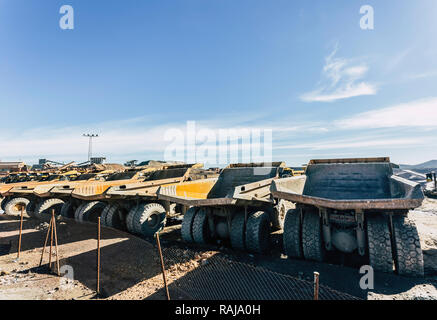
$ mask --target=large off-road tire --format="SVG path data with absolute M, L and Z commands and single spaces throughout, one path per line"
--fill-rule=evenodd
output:
M 192 230 L 194 219 L 196 214 L 199 209 L 198 207 L 192 207 L 188 209 L 184 215 L 181 227 L 181 234 L 182 240 L 188 243 L 190 243 L 194 242 L 194 240 L 192 234 Z
M 98 217 L 99 217 L 103 210 L 106 204 L 104 202 L 98 201 L 93 201 L 89 202 L 86 202 L 82 204 L 76 209 L 75 216 L 76 220 L 81 222 L 88 221 L 93 222 L 97 222 Z
M 3 207 L 4 209 L 4 204 L 6 200 L 6 199 L 5 197 L 1 197 L 0 195 L 0 208 L 3 212 L 4 214 L 4 210 Z
M 208 222 L 207 208 L 200 208 L 196 214 L 194 218 L 192 229 L 192 234 L 194 242 L 200 244 L 204 244 L 209 242 L 210 238 L 210 236 Z
M 34 212 L 35 214 L 35 210 L 39 204 L 40 200 L 41 199 L 33 199 L 27 204 L 26 208 L 26 212 L 29 217 L 36 218 Z
M 130 209 L 128 214 L 126 218 L 126 224 L 127 230 L 131 233 L 135 234 L 136 232 L 134 228 L 134 223 L 133 223 L 136 213 L 139 209 L 138 205 L 135 205 Z
M 111 204 L 106 212 L 105 218 L 105 222 L 106 226 L 114 228 L 121 230 L 126 230 L 126 217 L 129 211 L 125 208 L 117 204 Z M 107 209 L 106 207 L 105 210 Z
M 367 218 L 367 228 L 368 248 L 370 264 L 375 270 L 388 273 L 393 273 L 393 259 L 388 217 L 380 214 L 381 215 L 369 215 Z
M 415 223 L 406 216 L 398 216 L 394 215 L 392 218 L 392 231 L 394 251 L 394 256 L 396 271 L 400 276 L 423 277 L 424 275 L 424 267 L 423 254 L 421 249 L 420 240 Z
M 45 199 L 41 201 L 40 202 L 36 208 L 35 207 L 34 214 L 35 218 L 46 221 L 50 221 L 51 217 L 51 213 L 53 209 L 55 212 L 55 216 L 60 214 L 61 209 L 64 202 L 63 200 L 55 198 L 48 198 L 50 199 Z
M 269 248 L 270 244 L 270 222 L 268 213 L 261 211 L 257 211 L 249 216 L 247 220 L 245 241 L 246 249 L 251 252 L 256 253 L 266 253 Z
M 166 220 L 166 210 L 161 204 L 157 203 L 139 203 L 136 212 L 133 218 L 133 228 L 135 232 L 142 235 L 146 237 L 150 237 L 160 230 L 165 226 Z
M 17 198 L 12 198 L 6 203 L 5 208 L 5 213 L 8 215 L 12 215 L 16 216 L 21 215 L 21 208 L 23 208 L 24 212 L 22 213 L 26 214 L 26 213 L 25 209 L 29 202 L 30 202 L 29 199 L 21 197 L 15 197 Z
M 4 197 L 1 202 L 0 205 L 1 211 L 2 209 L 4 214 L 5 212 L 5 207 L 7 203 L 10 199 L 9 197 Z
M 65 218 L 72 219 L 76 218 L 75 217 L 75 212 L 77 208 L 77 204 L 74 201 L 70 200 L 65 202 L 64 203 L 61 208 L 60 215 Z
M 301 209 L 289 209 L 285 217 L 283 236 L 283 245 L 285 254 L 290 258 L 303 258 L 302 239 L 302 222 Z
M 273 211 L 272 218 L 272 229 L 275 230 L 282 230 L 284 227 L 285 218 L 288 211 L 295 208 L 295 205 L 292 203 L 283 199 L 281 199 L 278 203 L 278 204 Z
M 239 250 L 245 250 L 246 248 L 245 243 L 245 239 L 246 225 L 245 216 L 244 212 L 240 212 L 236 213 L 231 222 L 230 239 L 232 249 L 233 248 Z
M 302 234 L 302 243 L 303 255 L 305 259 L 323 262 L 325 258 L 326 252 L 323 240 L 322 229 L 322 224 L 321 219 L 316 208 L 304 208 L 303 211 Z
M 107 226 L 106 222 L 107 214 L 110 209 L 112 205 L 113 204 L 107 204 L 103 210 L 100 216 L 101 218 L 101 225 L 103 226 Z

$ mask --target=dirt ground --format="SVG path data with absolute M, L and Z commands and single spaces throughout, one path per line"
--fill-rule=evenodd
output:
M 130 299 L 165 299 L 160 260 L 154 243 L 111 228 L 103 228 L 101 235 L 101 254 L 100 295 L 96 296 L 97 271 L 96 267 L 97 255 L 96 251 L 97 239 L 96 225 L 89 223 L 78 223 L 74 221 L 57 222 L 59 264 L 64 278 L 56 275 L 56 254 L 52 255 L 52 268 L 48 268 L 49 248 L 46 249 L 42 266 L 39 267 L 42 249 L 46 235 L 48 224 L 32 219 L 24 219 L 20 258 L 17 260 L 19 217 L 0 215 L 0 299 Z M 425 264 L 425 278 L 417 279 L 401 277 L 394 274 L 376 273 L 374 290 L 360 290 L 359 282 L 362 275 L 358 271 L 360 263 L 333 256 L 328 263 L 316 263 L 308 261 L 287 259 L 281 252 L 281 233 L 273 234 L 273 251 L 268 255 L 261 256 L 238 252 L 226 248 L 220 243 L 208 248 L 188 246 L 180 242 L 179 233 L 180 225 L 176 224 L 166 227 L 162 235 L 162 240 L 167 278 L 171 299 L 189 299 L 190 296 L 173 284 L 198 267 L 206 263 L 209 257 L 220 255 L 235 261 L 239 261 L 283 274 L 310 281 L 314 271 L 320 272 L 320 283 L 333 289 L 364 299 L 402 299 L 437 300 L 437 200 L 426 199 L 421 207 L 409 214 L 417 224 L 420 235 Z

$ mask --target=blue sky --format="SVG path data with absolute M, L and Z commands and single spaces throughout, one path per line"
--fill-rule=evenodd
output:
M 337 1 L 178 0 L 71 1 L 0 0 L 0 102 L 1 120 L 0 160 L 20 159 L 32 163 L 41 158 L 64 161 L 87 159 L 87 141 L 81 133 L 92 132 L 101 134 L 94 144 L 94 155 L 105 155 L 111 162 L 162 158 L 165 146 L 164 132 L 170 128 L 184 128 L 187 121 L 195 121 L 198 128 L 273 128 L 273 158 L 294 165 L 305 163 L 312 158 L 375 156 L 390 156 L 394 162 L 415 163 L 437 158 L 437 2 L 433 0 Z M 370 5 L 374 8 L 375 22 L 374 30 L 362 30 L 359 25 L 361 5 Z M 66 3 L 74 8 L 74 30 L 61 30 L 59 8 Z

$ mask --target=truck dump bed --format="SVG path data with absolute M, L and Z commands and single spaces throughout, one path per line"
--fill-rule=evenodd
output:
M 164 185 L 175 184 L 188 179 L 191 172 L 196 171 L 201 169 L 194 169 L 187 167 L 182 167 L 180 168 L 173 168 L 154 171 L 144 180 L 139 182 L 129 183 L 112 187 L 106 193 L 108 196 L 126 198 L 135 196 L 144 197 L 156 197 L 156 193 L 160 186 Z
M 293 202 L 340 210 L 353 210 L 378 209 L 385 210 L 410 209 L 420 206 L 424 197 L 420 185 L 411 181 L 393 175 L 392 165 L 389 158 L 357 158 L 353 159 L 339 159 L 311 160 L 307 167 L 305 176 L 301 176 L 275 180 L 271 185 L 271 192 L 274 197 L 284 199 Z
M 198 181 L 186 182 L 175 185 L 160 188 L 158 192 L 159 199 L 165 200 L 189 206 L 203 206 L 226 205 L 236 204 L 238 202 L 257 201 L 270 202 L 270 193 L 269 189 L 271 181 L 279 175 L 279 169 L 282 163 L 275 163 L 270 167 L 262 167 L 258 164 L 241 164 L 231 165 L 223 169 L 218 178 L 211 178 Z

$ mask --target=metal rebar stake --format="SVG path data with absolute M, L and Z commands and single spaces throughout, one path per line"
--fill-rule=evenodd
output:
M 164 284 L 166 292 L 167 300 L 170 300 L 170 297 L 166 279 L 165 269 L 163 257 L 160 243 L 159 232 L 156 233 L 156 238 L 159 254 L 160 256 L 161 266 L 163 277 Z
M 54 209 L 52 209 L 52 220 L 53 218 L 52 228 L 54 229 L 55 247 L 56 257 L 57 271 L 57 275 L 60 276 L 60 270 L 58 254 L 58 244 L 57 237 L 56 222 L 54 214 Z
M 99 284 L 100 278 L 100 233 L 101 219 L 102 218 L 98 217 L 98 226 L 97 245 L 97 276 L 96 293 L 99 294 L 100 294 L 100 288 Z
M 318 272 L 314 272 L 314 300 L 318 300 L 319 292 L 319 274 Z
M 53 235 L 54 237 L 53 230 L 53 224 L 54 218 L 52 213 L 51 222 L 51 237 L 50 246 L 49 263 L 49 267 L 51 271 L 52 265 L 52 255 L 53 239 Z
M 21 246 L 22 232 L 23 218 L 23 214 L 24 210 L 22 205 L 21 207 L 21 214 L 20 221 L 19 238 L 18 245 L 17 260 L 18 260 L 20 256 Z
M 48 227 L 46 236 L 42 252 L 40 260 L 39 266 L 41 266 L 43 259 L 44 254 L 47 244 L 49 235 L 52 225 L 52 220 L 50 220 L 50 222 L 49 227 Z

